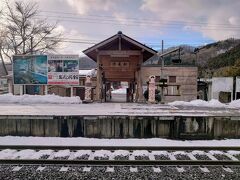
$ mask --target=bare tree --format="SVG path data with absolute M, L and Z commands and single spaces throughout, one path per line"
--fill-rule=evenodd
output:
M 7 11 L 5 17 L 4 15 L 5 21 L 5 31 L 6 33 L 4 37 L 5 39 L 4 48 L 1 48 L 1 54 L 8 58 L 12 62 L 12 55 L 15 54 L 23 54 L 21 55 L 29 54 L 44 53 L 50 51 L 54 51 L 60 42 L 61 40 L 61 33 L 55 31 L 56 27 L 56 24 L 53 25 L 48 23 L 46 19 L 40 19 L 38 15 L 38 7 L 36 3 L 25 3 L 21 1 L 14 2 L 14 6 L 10 6 L 10 4 L 6 2 Z

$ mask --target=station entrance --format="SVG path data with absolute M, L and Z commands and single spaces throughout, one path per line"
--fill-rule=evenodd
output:
M 95 100 L 103 102 L 114 102 L 113 94 L 110 99 L 110 92 L 116 84 L 123 82 L 127 82 L 125 97 L 122 101 L 125 102 L 140 102 L 144 101 L 142 85 L 141 68 L 142 64 L 147 60 L 157 53 L 156 51 L 121 33 L 123 32 L 117 32 L 119 33 L 87 49 L 82 52 L 98 63 L 97 64 L 97 80 L 96 89 Z M 116 102 L 118 101 L 116 98 Z

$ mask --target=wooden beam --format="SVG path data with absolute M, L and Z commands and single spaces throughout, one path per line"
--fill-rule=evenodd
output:
M 122 38 L 129 42 L 130 42 L 135 45 L 142 48 L 143 49 L 147 51 L 153 53 L 151 54 L 155 54 L 157 53 L 153 50 L 145 46 L 140 43 L 138 43 L 138 42 L 131 39 L 123 35 Z
M 108 55 L 112 57 L 129 57 L 131 55 L 139 55 L 139 56 L 141 55 L 141 51 L 135 50 L 126 50 L 122 51 L 110 50 L 101 50 L 100 52 L 99 50 L 99 55 Z
M 122 48 L 121 47 L 121 36 L 119 36 L 119 50 L 120 52 Z

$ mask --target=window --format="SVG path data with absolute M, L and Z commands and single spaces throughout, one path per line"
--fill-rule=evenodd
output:
M 176 76 L 169 76 L 169 83 L 176 83 Z
M 177 85 L 173 86 L 174 85 L 171 86 L 170 84 L 167 88 L 167 95 L 172 96 L 179 96 L 180 94 L 180 89 L 179 91 L 180 87 L 179 85 L 175 86 Z
M 158 83 L 159 83 L 160 80 L 160 76 L 155 76 L 155 82 Z
M 111 67 L 129 67 L 129 62 L 111 62 Z

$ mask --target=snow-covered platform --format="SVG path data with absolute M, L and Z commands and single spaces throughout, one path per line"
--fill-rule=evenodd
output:
M 233 138 L 240 137 L 240 108 L 237 106 L 232 106 L 218 103 L 213 101 L 209 102 L 196 101 L 191 103 L 183 102 L 178 102 L 170 103 L 165 105 L 159 104 L 116 103 L 64 104 L 26 103 L 0 103 L 0 135 L 37 136 L 76 137 L 120 138 L 140 138 L 159 137 L 170 138 L 193 139 Z
M 163 117 L 172 116 L 197 117 L 233 117 L 240 117 L 240 108 L 226 107 L 212 107 L 194 106 L 172 105 L 150 104 L 124 103 L 94 103 L 92 104 L 0 104 L 0 118 L 4 116 L 32 116 L 33 119 L 36 116 L 144 116 L 159 116 Z

